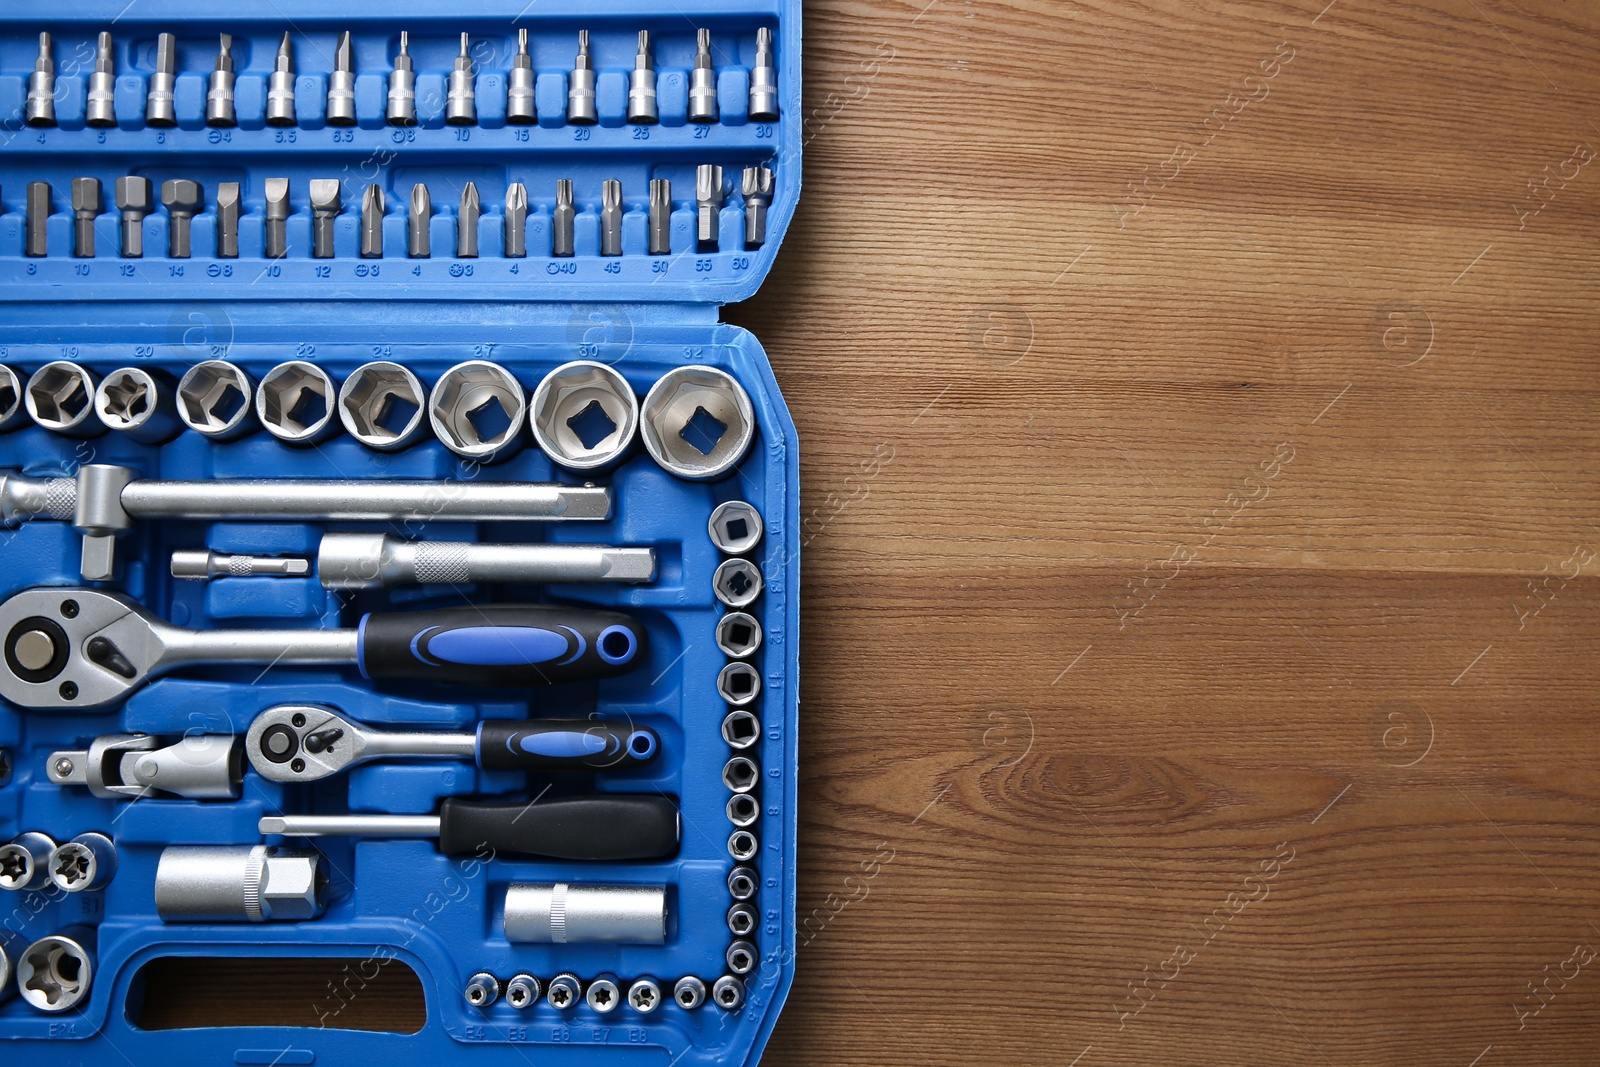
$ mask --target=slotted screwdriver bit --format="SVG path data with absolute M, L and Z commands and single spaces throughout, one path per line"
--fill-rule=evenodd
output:
M 649 217 L 648 221 L 649 239 L 649 255 L 664 255 L 671 253 L 671 221 L 672 205 L 671 182 L 667 179 L 653 179 L 650 183 Z
M 595 72 L 592 65 L 589 34 L 588 30 L 579 30 L 579 47 L 569 79 L 567 110 L 567 122 L 577 125 L 590 125 L 597 122 L 595 87 Z
M 697 45 L 691 77 L 689 99 L 689 121 L 697 123 L 716 123 L 719 118 L 719 109 L 716 78 L 711 51 L 711 36 L 709 28 L 700 28 L 697 32 Z
M 219 49 L 209 83 L 207 95 L 207 124 L 214 127 L 232 127 L 236 125 L 235 95 L 235 74 L 232 53 L 232 37 L 228 34 L 220 34 Z
M 241 185 L 236 182 L 225 182 L 218 185 L 216 198 L 217 258 L 237 258 L 239 254 L 238 242 L 241 210 Z
M 409 53 L 409 33 L 403 30 L 400 34 L 398 53 L 389 77 L 387 103 L 387 122 L 396 126 L 411 126 L 416 124 L 415 95 L 415 77 L 413 61 Z
M 608 179 L 603 184 L 602 190 L 601 227 L 601 256 L 622 256 L 622 221 L 623 217 L 622 186 L 620 180 Z
M 74 257 L 91 258 L 95 255 L 95 219 L 102 211 L 102 191 L 99 179 L 91 177 L 80 177 L 72 181 L 72 205 L 74 216 Z
M 631 73 L 627 110 L 627 122 L 634 124 L 655 124 L 659 118 L 655 71 L 651 51 L 649 30 L 640 30 L 638 37 L 638 44 L 634 69 Z
M 570 257 L 574 255 L 576 214 L 572 181 L 568 179 L 559 179 L 557 185 L 557 197 L 552 219 L 552 257 Z
M 26 245 L 25 254 L 30 257 L 42 257 L 48 255 L 47 221 L 52 208 L 52 190 L 47 182 L 37 181 L 28 184 L 26 199 Z
M 506 119 L 508 123 L 525 125 L 535 122 L 537 118 L 535 95 L 535 76 L 528 48 L 528 28 L 519 29 L 517 50 L 508 76 L 507 89 L 507 108 Z
M 470 181 L 465 184 L 460 200 L 457 222 L 457 243 L 456 254 L 458 258 L 477 258 L 479 250 L 478 231 L 481 214 L 481 203 L 476 184 Z
M 98 36 L 94 71 L 90 74 L 86 105 L 86 123 L 92 127 L 102 128 L 115 126 L 114 90 L 115 86 L 115 66 L 113 38 L 109 31 L 102 31 Z
M 289 193 L 289 180 L 285 178 L 271 178 L 264 181 L 265 209 L 265 257 L 270 258 L 285 258 L 288 252 L 287 220 L 291 212 Z
M 153 209 L 153 185 L 147 177 L 131 175 L 119 178 L 116 183 L 116 195 L 117 207 L 121 214 L 121 255 L 125 258 L 141 258 L 143 254 L 143 220 Z
M 153 127 L 171 127 L 176 125 L 174 93 L 176 78 L 176 39 L 172 33 L 163 33 L 158 36 L 155 70 L 151 75 L 146 104 L 146 123 Z
M 745 244 L 747 249 L 759 249 L 766 242 L 767 212 L 773 196 L 774 176 L 770 168 L 762 166 L 744 168 L 742 175 L 742 189 L 745 219 Z
M 704 164 L 697 167 L 696 176 L 697 223 L 697 242 L 701 251 L 716 250 L 719 242 L 720 211 L 724 201 L 723 180 L 723 169 L 720 165 Z
M 334 258 L 335 221 L 342 209 L 340 182 L 335 179 L 318 179 L 310 181 L 310 202 L 313 214 L 313 258 Z
M 517 182 L 508 187 L 506 197 L 504 223 L 504 255 L 508 258 L 522 258 L 526 256 L 527 193 L 523 183 Z
M 427 258 L 431 256 L 430 222 L 432 214 L 431 199 L 427 185 L 418 182 L 413 187 L 411 195 L 407 231 L 408 242 L 407 253 L 410 258 Z
M 283 36 L 275 58 L 274 68 L 269 81 L 266 122 L 273 126 L 293 126 L 297 123 L 295 92 L 296 71 L 290 34 L 287 30 Z
M 383 254 L 383 221 L 385 213 L 385 201 L 382 189 L 376 183 L 368 187 L 363 197 L 361 213 L 361 249 L 360 254 L 362 258 L 381 258 Z
M 326 121 L 331 126 L 351 126 L 356 124 L 355 100 L 354 96 L 355 76 L 353 65 L 353 49 L 350 31 L 344 31 L 335 50 L 334 67 L 331 71 L 326 103 Z
M 473 125 L 477 120 L 474 83 L 475 79 L 473 63 L 469 53 L 470 40 L 468 33 L 462 32 L 460 50 L 450 74 L 446 105 L 447 123 L 451 125 Z
M 34 70 L 30 76 L 25 108 L 26 125 L 38 127 L 52 127 L 56 125 L 55 101 L 55 67 L 52 56 L 52 37 L 47 31 L 39 34 L 39 50 Z
M 161 192 L 162 202 L 169 215 L 169 257 L 174 258 L 191 258 L 191 222 L 193 215 L 199 212 L 203 205 L 203 193 L 199 183 L 186 179 L 172 179 L 163 183 Z

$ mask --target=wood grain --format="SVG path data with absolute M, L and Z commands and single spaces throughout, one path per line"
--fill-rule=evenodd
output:
M 1106 0 L 827 0 L 806 6 L 807 189 L 775 272 L 756 299 L 728 312 L 768 348 L 801 432 L 806 512 L 801 911 L 805 931 L 796 986 L 767 1064 L 1590 1064 L 1600 1043 L 1600 758 L 1594 745 L 1600 600 L 1599 166 L 1573 158 L 1600 147 L 1599 10 L 1587 4 L 1503 0 L 1113 3 Z

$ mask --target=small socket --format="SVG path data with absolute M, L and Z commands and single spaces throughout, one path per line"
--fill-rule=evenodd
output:
M 749 758 L 742 756 L 734 756 L 725 765 L 722 778 L 728 789 L 735 793 L 747 793 L 753 790 L 759 781 L 760 773 L 758 766 Z
M 335 401 L 339 388 L 326 371 L 314 364 L 297 360 L 279 364 L 264 375 L 256 391 L 256 413 L 263 426 L 276 438 L 290 445 L 310 445 L 326 439 L 336 433 L 340 425 L 335 416 Z
M 658 1009 L 662 1000 L 662 993 L 659 985 L 653 978 L 643 977 L 633 982 L 629 987 L 627 993 L 627 1002 L 630 1008 L 641 1014 L 650 1014 Z
M 728 840 L 728 852 L 736 860 L 743 862 L 753 859 L 759 850 L 759 843 L 755 834 L 747 829 L 735 830 Z
M 183 375 L 178 387 L 178 414 L 185 425 L 203 435 L 218 441 L 231 440 L 253 431 L 257 427 L 252 418 L 252 400 L 255 390 L 253 381 L 240 367 L 230 362 L 219 360 L 207 360 L 192 367 Z
M 713 986 L 712 998 L 718 1007 L 731 1012 L 740 1008 L 744 1002 L 745 992 L 743 981 L 728 974 L 716 980 Z
M 744 828 L 752 826 L 760 820 L 760 804 L 753 795 L 746 793 L 737 793 L 729 798 L 726 807 L 727 818 L 735 827 Z
M 510 372 L 498 364 L 475 360 L 459 364 L 444 373 L 432 390 L 428 406 L 429 418 L 435 434 L 451 451 L 464 458 L 487 464 L 506 459 L 522 448 L 522 428 L 527 418 L 527 398 L 522 386 Z
M 340 390 L 338 400 L 339 416 L 347 432 L 363 445 L 378 451 L 391 452 L 405 449 L 427 435 L 428 429 L 426 413 L 427 393 L 417 376 L 398 363 L 379 361 L 359 366 L 346 380 Z
M 100 833 L 88 832 L 56 847 L 49 860 L 49 876 L 55 887 L 67 893 L 87 892 L 102 888 L 111 881 L 117 871 L 117 852 L 110 838 Z
M 704 982 L 695 976 L 686 976 L 679 979 L 674 986 L 674 1000 L 683 1009 L 692 1010 L 701 1006 L 706 996 L 706 988 Z
M 487 1009 L 499 999 L 500 987 L 497 978 L 487 972 L 479 972 L 469 979 L 464 989 L 464 998 L 470 1006 L 480 1009 Z
M 50 884 L 49 861 L 57 846 L 55 841 L 43 833 L 31 830 L 0 846 L 0 889 L 12 891 L 28 891 L 40 889 Z
M 639 421 L 639 402 L 626 380 L 613 368 L 593 361 L 575 361 L 563 365 L 548 373 L 535 389 L 530 406 L 530 423 L 536 442 L 551 460 L 570 470 L 589 471 L 607 467 L 622 458 L 632 445 Z
M 519 1010 L 526 1010 L 538 1002 L 542 993 L 542 986 L 537 978 L 525 973 L 514 975 L 506 984 L 504 994 L 506 1002 L 512 1007 Z
M 753 563 L 744 559 L 735 558 L 724 561 L 713 574 L 713 587 L 717 598 L 729 607 L 742 608 L 752 604 L 759 596 L 763 587 L 763 580 L 759 568 Z
M 577 976 L 569 972 L 563 972 L 550 979 L 546 989 L 545 999 L 550 1006 L 559 1010 L 574 1008 L 582 998 L 581 985 Z
M 756 700 L 761 691 L 761 681 L 759 672 L 749 663 L 738 661 L 727 664 L 719 673 L 717 684 L 718 692 L 728 704 L 736 706 L 748 705 Z
M 721 733 L 726 743 L 733 749 L 742 751 L 751 748 L 760 740 L 761 732 L 760 722 L 755 715 L 746 710 L 732 710 L 725 718 L 722 724 Z
M 727 879 L 727 884 L 730 894 L 735 900 L 742 901 L 754 899 L 759 887 L 759 876 L 753 868 L 742 866 L 732 868 Z
M 596 977 L 589 983 L 585 996 L 585 1001 L 590 1008 L 599 1013 L 606 1014 L 615 1010 L 622 1001 L 622 993 L 615 977 L 607 973 Z
M 98 383 L 92 374 L 80 365 L 67 361 L 55 361 L 45 365 L 32 375 L 27 385 L 25 400 L 28 411 L 38 425 L 50 431 L 73 437 L 89 437 L 105 432 L 105 427 L 95 415 L 94 398 Z
M 758 951 L 753 943 L 747 940 L 740 939 L 731 943 L 725 953 L 725 961 L 730 971 L 735 975 L 741 976 L 749 974 L 754 969 L 759 957 Z
M 649 392 L 641 409 L 641 435 L 653 459 L 671 474 L 690 480 L 711 480 L 727 473 L 746 455 L 754 436 L 755 416 L 748 394 L 729 374 L 712 367 L 692 366 L 675 369 L 663 376 Z
M 26 423 L 26 407 L 24 401 L 24 385 L 19 375 L 9 366 L 0 365 L 0 432 L 6 432 L 22 428 Z
M 715 633 L 716 644 L 726 656 L 737 659 L 746 658 L 754 654 L 762 644 L 763 634 L 760 624 L 751 614 L 737 611 L 725 614 L 718 622 Z
M 719 505 L 713 510 L 708 523 L 708 530 L 713 544 L 722 552 L 729 555 L 745 555 L 761 541 L 764 530 L 762 519 L 753 505 L 741 500 L 730 500 Z
M 171 440 L 184 429 L 175 409 L 175 383 L 161 372 L 138 367 L 125 367 L 113 371 L 100 382 L 95 395 L 95 411 L 101 422 L 108 428 L 141 443 L 158 444 Z
M 726 920 L 729 930 L 737 937 L 745 937 L 757 928 L 759 921 L 759 915 L 751 904 L 741 902 L 733 905 L 727 913 Z
M 23 999 L 37 1010 L 53 1013 L 66 1012 L 75 1008 L 87 998 L 93 980 L 95 932 L 90 927 L 77 927 L 37 940 L 22 951 L 16 965 L 16 982 Z

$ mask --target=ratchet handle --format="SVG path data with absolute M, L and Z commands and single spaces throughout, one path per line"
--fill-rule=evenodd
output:
M 629 768 L 649 762 L 661 747 L 655 730 L 596 720 L 574 720 L 510 721 L 484 721 L 478 728 L 477 763 L 485 770 L 579 771 Z
M 680 837 L 679 812 L 674 802 L 662 796 L 608 795 L 537 801 L 525 804 L 483 804 L 447 797 L 440 809 L 440 850 L 451 855 L 482 855 L 489 852 L 578 861 L 639 861 L 666 858 L 677 853 Z
M 409 679 L 498 686 L 554 684 L 616 676 L 630 671 L 644 661 L 648 641 L 643 627 L 631 617 L 617 612 L 550 605 L 487 605 L 476 607 L 408 613 L 373 613 L 362 618 L 358 631 L 358 662 L 363 676 L 372 679 Z

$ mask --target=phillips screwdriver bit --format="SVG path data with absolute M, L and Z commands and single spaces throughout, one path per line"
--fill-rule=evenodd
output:
M 742 175 L 742 189 L 745 213 L 745 244 L 747 249 L 761 248 L 766 239 L 767 211 L 772 200 L 774 185 L 774 175 L 770 168 L 762 166 L 744 168 Z
M 620 180 L 608 179 L 603 184 L 602 190 L 601 227 L 601 256 L 622 256 L 622 221 L 623 217 L 622 186 Z
M 590 125 L 597 122 L 595 87 L 595 74 L 592 64 L 588 30 L 580 30 L 579 35 L 579 47 L 569 79 L 567 110 L 567 122 L 577 125 Z
M 470 38 L 464 31 L 461 35 L 461 46 L 449 78 L 446 107 L 448 125 L 471 125 L 477 122 L 474 83 L 475 79 L 473 63 L 469 53 Z
M 290 184 L 288 178 L 269 178 L 264 183 L 265 207 L 265 257 L 270 258 L 285 258 L 288 251 L 287 220 L 291 212 L 289 193 Z
M 90 76 L 86 104 L 86 122 L 89 126 L 101 128 L 114 126 L 116 121 L 114 104 L 115 68 L 113 38 L 109 32 L 103 30 L 98 36 L 94 70 Z
M 415 76 L 413 62 L 409 52 L 409 32 L 401 31 L 399 47 L 389 78 L 387 104 L 387 122 L 396 126 L 412 126 L 416 124 L 415 92 Z
M 26 243 L 25 254 L 30 257 L 42 257 L 48 255 L 47 221 L 52 209 L 52 191 L 48 182 L 36 181 L 28 184 L 26 199 Z
M 755 62 L 751 70 L 749 96 L 749 118 L 755 122 L 775 122 L 779 116 L 779 106 L 776 70 L 774 60 L 771 29 L 763 27 L 757 30 L 757 49 Z
M 199 212 L 203 205 L 203 193 L 199 183 L 185 179 L 172 179 L 163 183 L 161 192 L 162 202 L 169 215 L 169 257 L 174 258 L 191 258 L 191 222 L 193 215 Z
M 176 40 L 174 34 L 162 33 L 158 37 L 155 69 L 150 78 L 146 107 L 146 122 L 153 127 L 171 127 L 176 125 L 174 93 L 176 78 Z
M 651 179 L 650 186 L 649 217 L 648 221 L 649 239 L 649 255 L 664 255 L 671 253 L 671 223 L 672 205 L 671 182 L 667 179 Z
M 52 40 L 49 32 L 41 32 L 39 36 L 39 50 L 34 70 L 30 76 L 25 108 L 26 125 L 38 127 L 52 127 L 56 125 L 55 101 L 55 67 L 52 56 Z
M 363 197 L 361 213 L 361 247 L 360 254 L 362 258 L 381 258 L 383 254 L 383 221 L 385 213 L 385 200 L 381 186 L 373 184 L 368 187 Z
M 506 121 L 510 123 L 524 125 L 534 123 L 537 118 L 535 95 L 535 76 L 528 48 L 528 28 L 519 29 L 517 50 L 508 76 Z
M 354 90 L 355 80 L 351 34 L 346 30 L 342 35 L 336 48 L 333 68 L 331 72 L 326 104 L 326 121 L 331 126 L 353 126 L 356 122 Z
M 121 215 L 121 255 L 126 258 L 140 258 L 143 254 L 143 220 L 153 209 L 153 197 L 152 184 L 147 177 L 130 175 L 119 178 L 116 183 L 116 202 Z
M 431 199 L 427 185 L 418 182 L 413 187 L 410 199 L 410 208 L 407 227 L 407 253 L 410 258 L 427 258 L 431 256 L 430 222 L 432 214 Z
M 697 223 L 697 243 L 700 251 L 716 251 L 719 241 L 720 211 L 724 201 L 723 178 L 723 169 L 720 165 L 704 164 L 697 167 L 696 176 Z
M 103 211 L 101 181 L 92 177 L 80 177 L 72 181 L 72 207 L 74 215 L 74 257 L 91 258 L 95 255 L 95 219 Z
M 241 187 L 239 182 L 225 182 L 218 185 L 216 197 L 216 219 L 217 247 L 216 254 L 218 258 L 237 258 L 239 254 L 238 244 L 241 210 Z
M 572 181 L 568 179 L 559 179 L 557 185 L 557 197 L 552 219 L 552 257 L 572 257 L 575 253 L 575 220 L 576 214 Z
M 470 181 L 465 184 L 460 200 L 457 222 L 457 240 L 456 257 L 461 258 L 477 258 L 479 250 L 478 230 L 481 213 L 481 204 L 479 194 L 475 183 Z
M 527 193 L 523 183 L 518 182 L 510 184 L 506 194 L 504 224 L 504 255 L 508 258 L 522 258 L 526 256 Z
M 310 182 L 310 202 L 313 214 L 313 258 L 333 258 L 335 253 L 334 245 L 335 221 L 342 209 L 340 181 L 333 179 L 317 179 Z
M 638 37 L 638 45 L 635 63 L 635 69 L 631 72 L 627 111 L 627 121 L 632 124 L 655 124 L 659 118 L 656 85 L 656 74 L 653 63 L 650 45 L 650 35 L 648 30 L 640 30 Z
M 207 124 L 214 127 L 232 127 L 236 125 L 235 90 L 235 74 L 232 53 L 232 37 L 228 34 L 220 34 L 219 49 L 209 83 L 207 95 Z
M 709 28 L 702 28 L 697 31 L 697 46 L 691 78 L 689 98 L 689 121 L 697 123 L 716 123 L 719 117 L 716 75 L 711 54 L 711 36 Z
M 273 126 L 293 126 L 297 123 L 295 92 L 295 82 L 296 72 L 290 34 L 285 31 L 276 55 L 274 69 L 270 76 L 267 98 L 266 123 Z

